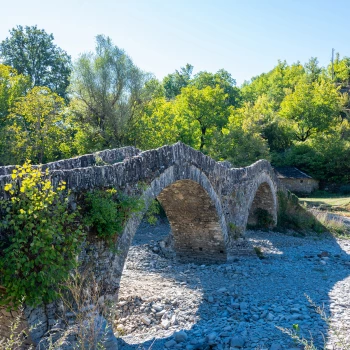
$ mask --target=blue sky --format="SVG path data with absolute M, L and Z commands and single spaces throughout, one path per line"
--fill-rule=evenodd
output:
M 54 34 L 56 44 L 67 51 L 75 60 L 81 52 L 94 50 L 94 39 L 97 34 L 104 34 L 110 36 L 115 44 L 125 50 L 139 67 L 156 75 L 159 79 L 190 62 L 195 68 L 195 72 L 202 70 L 214 72 L 221 68 L 228 70 L 239 84 L 253 76 L 269 71 L 276 64 L 278 59 L 285 60 L 289 63 L 300 61 L 304 63 L 312 56 L 317 57 L 322 65 L 327 65 L 330 59 L 332 46 L 343 56 L 350 56 L 350 44 L 348 36 L 350 21 L 350 1 L 340 0 L 259 0 L 211 0 L 175 0 L 169 1 L 163 0 L 67 0 L 55 1 L 23 0 L 9 1 L 1 0 L 0 41 L 6 38 L 10 29 L 17 25 L 36 25 L 40 28 Z

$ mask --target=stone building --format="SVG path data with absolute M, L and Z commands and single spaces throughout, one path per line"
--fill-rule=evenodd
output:
M 319 188 L 319 181 L 312 178 L 312 177 L 301 171 L 295 167 L 275 167 L 274 169 L 276 174 L 278 178 L 285 187 L 292 192 L 309 194 Z

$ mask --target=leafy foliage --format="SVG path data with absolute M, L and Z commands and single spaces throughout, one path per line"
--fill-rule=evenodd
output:
M 45 86 L 62 97 L 66 97 L 66 92 L 69 82 L 69 78 L 71 71 L 71 60 L 67 53 L 53 43 L 54 37 L 36 26 L 28 27 L 17 26 L 10 31 L 10 37 L 6 38 L 0 45 L 0 55 L 6 65 L 10 65 L 17 70 L 19 74 L 23 74 L 31 78 L 32 86 Z
M 313 231 L 319 233 L 326 232 L 327 230 L 314 216 L 311 212 L 307 211 L 306 209 L 299 205 L 298 197 L 297 197 L 288 190 L 286 194 L 280 190 L 278 193 L 278 204 L 279 202 L 277 225 L 276 230 L 282 230 L 291 229 L 303 233 L 309 231 Z
M 10 113 L 7 118 L 7 123 L 5 129 L 5 143 L 2 159 L 4 163 L 14 162 L 18 164 L 23 162 L 27 159 L 31 159 L 36 163 L 42 163 L 51 161 L 57 159 L 69 157 L 73 153 L 72 148 L 72 136 L 73 128 L 68 122 L 68 117 L 65 111 L 65 103 L 63 99 L 46 87 L 41 87 L 37 86 L 32 89 L 24 96 L 17 99 L 12 108 Z
M 330 81 L 321 80 L 310 84 L 306 81 L 302 81 L 297 84 L 294 91 L 286 96 L 281 104 L 280 115 L 291 121 L 295 134 L 295 138 L 299 141 L 305 141 L 314 134 L 328 130 L 332 125 L 336 124 L 336 118 L 339 118 L 340 112 L 340 101 L 337 89 Z
M 29 78 L 21 74 L 18 74 L 16 70 L 12 67 L 0 64 L 0 126 L 3 126 L 6 117 L 17 98 L 23 96 L 26 92 L 29 87 Z
M 160 204 L 155 198 L 150 204 L 147 211 L 145 216 L 146 216 L 147 221 L 150 225 L 154 225 L 156 224 L 158 220 L 158 216 L 161 214 L 164 214 L 163 209 Z
M 95 234 L 98 237 L 105 240 L 110 244 L 113 242 L 122 231 L 125 223 L 131 214 L 141 211 L 143 207 L 143 201 L 135 197 L 125 195 L 116 191 L 115 189 L 108 189 L 106 190 L 97 190 L 85 193 L 83 200 L 83 206 L 84 216 L 83 221 L 85 225 L 89 226 L 91 232 Z
M 187 63 L 185 67 L 181 67 L 179 71 L 177 70 L 173 73 L 166 76 L 163 80 L 163 84 L 165 91 L 165 97 L 168 99 L 173 99 L 178 95 L 181 93 L 181 89 L 188 86 L 192 77 L 193 68 L 195 68 L 191 65 Z
M 261 208 L 257 208 L 254 214 L 256 215 L 257 221 L 257 226 L 261 228 L 271 228 L 274 222 L 272 215 L 265 209 Z
M 50 302 L 57 296 L 55 286 L 67 277 L 70 270 L 76 266 L 76 257 L 83 233 L 77 221 L 77 213 L 69 211 L 68 198 L 64 196 L 65 184 L 61 183 L 56 189 L 53 188 L 47 173 L 43 174 L 39 168 L 33 168 L 28 161 L 22 167 L 18 166 L 12 173 L 12 181 L 5 186 L 5 190 L 8 194 L 9 199 L 1 201 L 1 219 L 0 282 L 6 289 L 6 293 L 0 296 L 1 305 L 11 303 L 15 306 L 22 301 L 34 306 L 44 302 Z
M 131 59 L 124 51 L 113 44 L 110 38 L 99 34 L 96 38 L 96 52 L 82 54 L 75 64 L 71 88 L 75 101 L 73 105 L 77 120 L 83 125 L 82 130 L 89 133 L 86 137 L 90 138 L 90 133 L 101 140 L 98 148 L 115 147 L 119 147 L 125 144 L 128 140 L 128 130 L 132 129 L 137 120 L 138 112 L 144 102 L 143 88 L 146 82 L 150 77 L 135 66 Z M 85 130 L 85 124 L 87 124 L 92 128 Z

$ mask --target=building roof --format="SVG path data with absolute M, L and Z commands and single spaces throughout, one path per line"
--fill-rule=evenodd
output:
M 295 167 L 275 167 L 274 169 L 278 178 L 281 179 L 285 178 L 294 179 L 311 179 L 313 178 Z

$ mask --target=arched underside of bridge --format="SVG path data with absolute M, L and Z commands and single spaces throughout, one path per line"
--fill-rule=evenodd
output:
M 175 251 L 178 259 L 182 261 L 199 262 L 218 262 L 226 260 L 226 248 L 217 212 L 214 204 L 208 194 L 199 183 L 189 180 L 181 180 L 174 183 L 163 190 L 157 198 L 163 206 L 171 225 Z
M 183 167 L 172 166 L 167 169 L 158 177 L 153 180 L 145 191 L 143 196 L 146 204 L 157 197 L 165 211 L 170 223 L 176 256 L 181 262 L 212 263 L 227 261 L 227 226 L 220 199 L 206 175 L 199 169 L 192 165 Z M 112 283 L 112 288 L 106 288 L 112 291 L 118 288 L 121 275 L 127 254 L 142 217 L 135 214 L 126 224 L 123 234 L 118 241 L 117 250 L 122 254 L 115 255 L 113 264 L 108 277 L 106 276 L 107 283 Z
M 266 226 L 271 227 L 277 224 L 277 206 L 276 191 L 270 179 L 268 177 L 267 180 L 260 183 L 252 192 L 251 201 L 248 206 L 249 210 L 247 218 L 247 226 Z

